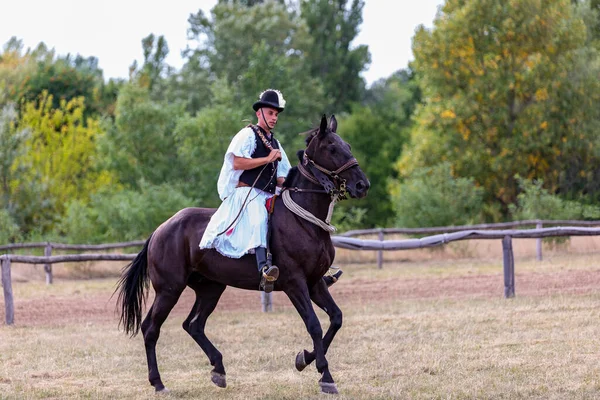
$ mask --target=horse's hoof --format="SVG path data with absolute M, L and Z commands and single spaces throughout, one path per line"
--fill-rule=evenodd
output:
M 214 371 L 211 371 L 211 381 L 217 386 L 222 388 L 226 388 L 226 376 L 225 374 L 221 374 Z
M 335 383 L 319 382 L 320 387 L 321 389 L 321 393 L 328 394 L 339 394 L 337 387 Z
M 298 353 L 295 360 L 295 366 L 298 371 L 302 371 L 307 365 L 306 360 L 305 362 L 304 350 Z
M 163 389 L 156 389 L 155 393 L 160 395 L 165 394 L 171 393 L 170 392 L 170 390 L 165 387 L 161 388 Z

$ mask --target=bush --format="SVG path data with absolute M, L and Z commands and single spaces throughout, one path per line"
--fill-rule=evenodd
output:
M 600 218 L 600 207 L 588 205 L 575 201 L 563 200 L 559 196 L 550 194 L 547 190 L 543 188 L 543 180 L 529 180 L 516 176 L 517 181 L 521 192 L 517 197 L 517 204 L 509 206 L 509 212 L 514 220 L 528 220 L 535 219 L 558 220 L 573 220 L 596 219 Z
M 106 194 L 100 193 L 93 195 L 89 205 L 79 201 L 72 202 L 68 205 L 66 215 L 60 222 L 58 227 L 60 234 L 70 243 L 99 243 L 137 240 L 146 238 L 162 223 L 182 208 L 194 205 L 194 201 L 184 196 L 181 192 L 169 185 L 153 185 L 141 182 L 139 191 L 133 190 L 123 190 L 116 193 Z
M 354 207 L 346 208 L 337 207 L 333 213 L 331 224 L 337 228 L 337 232 L 343 232 L 355 229 L 359 229 L 364 226 L 364 221 L 367 211 L 365 208 Z
M 424 227 L 462 225 L 480 222 L 483 208 L 483 189 L 476 186 L 472 178 L 457 178 L 452 176 L 450 164 L 442 163 L 430 168 L 426 168 L 416 171 L 414 175 L 403 182 L 392 186 L 393 191 L 392 197 L 396 214 L 396 225 L 402 227 Z
M 0 209 L 0 245 L 2 244 L 15 243 L 21 241 L 21 233 L 20 229 L 18 225 L 10 214 L 7 209 Z

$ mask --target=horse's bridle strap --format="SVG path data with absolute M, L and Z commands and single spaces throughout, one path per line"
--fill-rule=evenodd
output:
M 357 159 L 353 158 L 348 161 L 343 165 L 339 168 L 334 171 L 330 171 L 326 169 L 319 165 L 309 158 L 307 156 L 307 160 L 313 164 L 313 166 L 322 172 L 332 177 L 335 177 L 345 170 L 349 169 L 354 166 L 358 165 Z
M 330 193 L 323 189 L 307 189 L 295 187 L 284 187 L 283 190 L 287 190 L 298 193 L 313 193 L 324 194 L 328 194 Z
M 331 171 L 323 167 L 318 164 L 308 156 L 305 151 L 303 157 L 305 159 L 303 164 L 305 165 L 309 163 L 313 165 L 315 168 L 331 177 L 336 177 L 342 172 L 355 166 L 359 166 L 357 160 L 354 158 L 349 159 L 346 163 L 337 169 L 333 171 Z
M 298 165 L 298 168 L 301 174 L 306 178 L 313 183 L 317 185 L 320 185 L 320 183 L 300 162 Z

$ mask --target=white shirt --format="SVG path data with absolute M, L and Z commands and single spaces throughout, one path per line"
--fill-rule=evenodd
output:
M 244 171 L 242 170 L 236 170 L 233 168 L 234 156 L 246 158 L 252 158 L 252 155 L 256 148 L 256 136 L 253 130 L 249 127 L 245 127 L 236 134 L 232 140 L 228 148 L 224 157 L 224 162 L 217 183 L 219 197 L 222 201 L 233 193 L 239 181 L 240 177 Z M 281 144 L 277 140 L 282 157 L 281 161 L 278 162 L 277 177 L 286 177 L 291 167 L 289 160 Z

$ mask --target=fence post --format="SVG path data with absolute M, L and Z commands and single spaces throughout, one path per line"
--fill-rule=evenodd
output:
M 381 269 L 383 265 L 383 250 L 379 250 L 378 252 L 377 259 L 377 264 L 379 269 Z M 378 237 L 379 241 L 384 241 L 384 234 L 383 229 L 380 229 L 378 233 Z
M 12 288 L 11 277 L 11 260 L 8 255 L 2 258 L 1 265 L 1 278 L 3 289 L 4 294 L 5 310 L 5 319 L 7 325 L 12 325 L 14 322 L 14 305 Z
M 53 283 L 52 268 L 52 264 L 48 263 L 44 265 L 44 269 L 46 273 L 46 282 L 48 285 Z M 52 255 L 52 247 L 49 241 L 46 245 L 44 252 L 44 256 L 48 257 Z
M 542 261 L 542 238 L 537 238 L 536 253 L 536 257 L 538 261 Z M 538 222 L 536 225 L 536 229 L 541 229 L 542 227 L 543 226 L 541 222 Z
M 503 250 L 503 259 L 504 281 L 504 294 L 505 298 L 511 298 L 515 296 L 514 269 L 514 257 L 512 245 L 512 238 L 508 235 L 503 238 L 502 244 Z
M 261 292 L 261 298 L 262 312 L 271 312 L 272 310 L 272 293 L 269 293 Z

